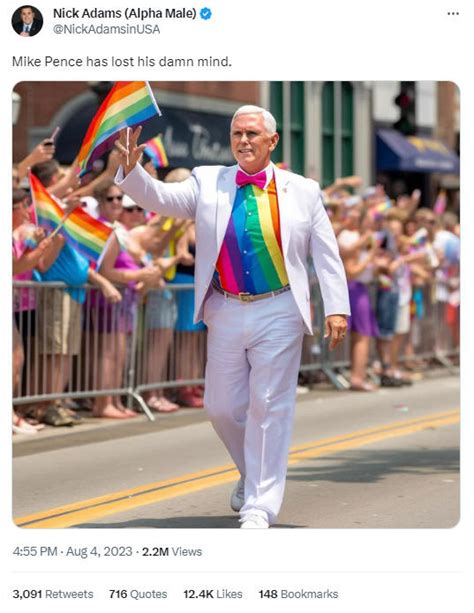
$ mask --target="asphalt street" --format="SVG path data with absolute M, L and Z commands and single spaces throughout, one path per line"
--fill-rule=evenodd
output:
M 354 392 L 316 391 L 298 397 L 285 500 L 276 528 L 444 528 L 454 526 L 459 519 L 459 379 L 443 374 L 400 389 L 383 389 L 373 393 Z M 18 525 L 31 528 L 52 527 L 145 528 L 239 528 L 238 516 L 229 509 L 229 496 L 238 475 L 202 410 L 182 410 L 172 415 L 158 415 L 154 424 L 141 417 L 121 424 L 89 419 L 85 425 L 39 435 L 33 440 L 15 436 L 13 468 L 14 519 Z

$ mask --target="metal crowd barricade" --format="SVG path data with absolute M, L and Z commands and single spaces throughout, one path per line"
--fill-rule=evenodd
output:
M 165 389 L 203 384 L 206 359 L 206 330 L 189 328 L 189 311 L 194 289 L 193 285 L 171 284 L 164 289 L 149 292 L 143 298 L 127 287 L 121 289 L 122 301 L 114 305 L 108 304 L 92 286 L 68 287 L 62 283 L 15 281 L 13 285 L 14 319 L 23 345 L 24 365 L 13 394 L 13 405 L 46 403 L 70 399 L 88 401 L 101 396 L 125 396 L 129 405 L 136 402 L 151 421 L 155 420 L 146 402 L 149 397 Z M 451 359 L 459 354 L 459 310 L 446 303 L 436 302 L 433 285 L 423 287 L 424 316 L 413 320 L 410 335 L 416 358 L 435 359 L 445 366 L 452 367 Z M 350 336 L 333 352 L 329 352 L 324 338 L 324 314 L 319 286 L 314 282 L 311 286 L 311 302 L 314 336 L 305 336 L 301 367 L 302 373 L 321 372 L 338 389 L 349 388 L 350 350 Z M 83 303 L 78 302 L 82 291 Z M 374 346 L 371 359 L 375 357 Z
M 146 403 L 147 395 L 162 389 L 203 384 L 206 358 L 206 332 L 181 326 L 175 329 L 180 309 L 187 310 L 194 291 L 194 285 L 169 285 L 163 290 L 150 291 L 143 297 L 127 287 L 121 288 L 122 301 L 116 304 L 107 303 L 98 290 L 90 286 L 73 287 L 60 283 L 47 282 L 15 281 L 13 285 L 14 307 L 14 319 L 23 345 L 24 363 L 19 382 L 13 394 L 13 405 L 47 403 L 69 399 L 88 400 L 102 396 L 126 397 L 129 407 L 135 400 L 151 421 L 155 419 Z M 81 305 L 77 300 L 81 291 L 85 296 Z
M 140 305 L 137 321 L 137 332 L 138 340 L 136 354 L 136 369 L 135 390 L 140 396 L 168 388 L 202 385 L 204 380 L 207 338 L 205 329 L 196 329 L 191 323 L 194 299 L 194 284 L 168 284 L 165 289 L 148 292 Z
M 422 288 L 422 312 L 418 314 L 412 313 L 409 333 L 405 337 L 400 354 L 399 361 L 403 363 L 414 359 L 436 362 L 449 369 L 454 371 L 453 359 L 458 358 L 460 352 L 459 341 L 459 308 L 446 302 L 436 300 L 436 281 L 425 284 Z M 332 352 L 327 351 L 327 344 L 324 345 L 322 370 L 337 389 L 350 389 L 350 367 L 351 363 L 350 342 L 350 333 L 346 340 Z M 374 338 L 371 343 L 369 359 L 368 375 L 376 379 L 371 370 L 371 364 L 379 359 L 376 349 L 376 343 Z M 373 308 L 375 308 L 376 294 L 376 287 L 374 283 L 370 288 Z M 407 345 L 411 345 L 411 352 L 407 352 Z
M 13 392 L 13 405 L 46 403 L 69 399 L 88 399 L 104 396 L 125 396 L 136 401 L 152 421 L 154 417 L 143 400 L 134 390 L 134 366 L 136 347 L 136 326 L 137 306 L 128 288 L 121 288 L 122 301 L 116 304 L 107 303 L 96 289 L 89 286 L 70 286 L 57 282 L 45 282 L 15 281 L 13 285 L 14 309 L 14 319 L 23 345 L 24 363 L 18 384 Z

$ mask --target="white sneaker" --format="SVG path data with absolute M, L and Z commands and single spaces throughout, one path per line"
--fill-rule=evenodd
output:
M 242 476 L 237 483 L 232 493 L 230 501 L 230 505 L 232 510 L 236 512 L 239 512 L 245 502 L 244 497 L 244 479 Z
M 241 529 L 268 529 L 269 525 L 268 521 L 259 515 L 248 515 L 241 520 Z

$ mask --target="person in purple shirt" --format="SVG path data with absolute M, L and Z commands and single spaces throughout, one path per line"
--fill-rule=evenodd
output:
M 89 330 L 92 335 L 98 334 L 101 359 L 98 373 L 90 373 L 93 377 L 98 376 L 97 383 L 100 389 L 115 389 L 123 387 L 123 376 L 126 358 L 126 339 L 134 324 L 137 305 L 137 290 L 144 284 L 149 287 L 160 282 L 162 272 L 152 267 L 143 267 L 132 257 L 127 248 L 128 230 L 117 222 L 122 212 L 123 191 L 112 183 L 107 183 L 96 190 L 95 195 L 98 201 L 99 211 L 99 219 L 112 225 L 115 229 L 114 239 L 109 243 L 99 269 L 100 274 L 113 283 L 123 285 L 122 302 L 118 305 L 108 304 L 98 296 L 93 297 L 90 311 Z M 93 415 L 97 417 L 119 419 L 129 418 L 138 415 L 133 411 L 125 407 L 118 396 L 109 395 L 96 398 L 93 407 Z

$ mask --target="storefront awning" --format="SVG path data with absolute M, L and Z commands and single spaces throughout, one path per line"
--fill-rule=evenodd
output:
M 427 137 L 415 136 L 406 137 L 394 130 L 380 128 L 377 132 L 376 157 L 378 171 L 400 171 L 424 173 L 459 173 L 459 157 L 439 140 Z

